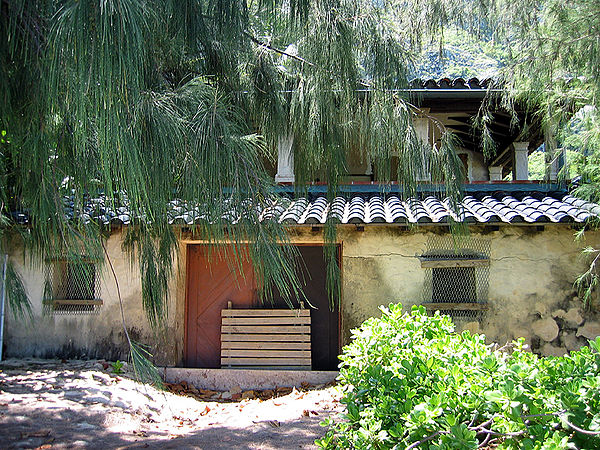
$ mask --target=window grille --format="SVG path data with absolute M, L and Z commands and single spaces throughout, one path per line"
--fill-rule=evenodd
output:
M 426 271 L 423 289 L 423 304 L 431 311 L 438 310 L 442 313 L 450 315 L 454 320 L 478 320 L 487 308 L 487 303 L 489 279 L 489 265 L 490 241 L 482 239 L 457 238 L 451 235 L 442 237 L 433 237 L 428 240 L 426 252 L 420 257 L 422 266 Z
M 96 314 L 103 302 L 100 297 L 100 278 L 97 272 L 96 262 L 88 259 L 55 259 L 47 263 L 44 298 L 44 311 L 49 314 Z

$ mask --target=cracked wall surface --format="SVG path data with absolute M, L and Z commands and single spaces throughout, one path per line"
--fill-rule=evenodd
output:
M 532 325 L 543 318 L 561 322 L 555 317 L 573 308 L 582 309 L 582 304 L 572 286 L 577 276 L 586 270 L 588 262 L 581 255 L 582 247 L 598 245 L 600 235 L 596 232 L 587 232 L 585 242 L 574 242 L 574 229 L 560 225 L 547 227 L 506 226 L 492 231 L 488 228 L 479 226 L 470 228 L 472 238 L 490 240 L 491 246 L 489 276 L 488 310 L 477 320 L 457 320 L 457 328 L 486 334 L 489 342 L 505 343 L 519 337 L 524 337 L 527 344 L 540 353 L 545 346 L 547 353 L 557 352 L 556 348 L 563 348 L 576 332 L 575 328 L 561 328 L 560 335 L 550 342 L 543 341 L 532 329 Z M 348 231 L 339 234 L 343 244 L 343 326 L 345 343 L 349 337 L 349 331 L 367 318 L 379 314 L 378 306 L 400 301 L 406 309 L 424 302 L 422 291 L 425 272 L 416 256 L 424 253 L 428 236 L 446 233 L 440 228 L 417 228 L 410 230 L 388 227 L 365 227 L 364 232 Z M 597 320 L 594 314 L 581 312 L 591 321 Z M 579 344 L 585 344 L 586 340 L 579 337 Z
M 489 277 L 489 309 L 479 320 L 461 321 L 457 328 L 485 333 L 489 341 L 502 344 L 520 336 L 536 351 L 547 354 L 559 354 L 566 349 L 576 348 L 586 342 L 586 336 L 593 334 L 598 320 L 593 314 L 584 312 L 572 286 L 576 277 L 586 269 L 587 261 L 580 256 L 582 247 L 600 245 L 600 233 L 588 231 L 585 242 L 574 242 L 574 229 L 566 225 L 550 224 L 542 229 L 534 226 L 505 226 L 495 227 L 475 226 L 470 229 L 472 237 L 491 241 Z M 342 288 L 341 315 L 343 344 L 348 342 L 350 330 L 369 317 L 380 315 L 379 306 L 400 301 L 406 309 L 423 302 L 423 285 L 426 274 L 417 257 L 425 252 L 428 238 L 434 235 L 447 236 L 448 232 L 446 227 L 405 227 L 385 226 L 365 226 L 362 230 L 352 226 L 339 226 L 337 239 L 342 248 Z M 5 356 L 30 356 L 41 357 L 125 359 L 128 351 L 122 328 L 119 303 L 115 281 L 107 265 L 103 270 L 101 288 L 104 303 L 98 315 L 58 316 L 44 316 L 42 309 L 44 271 L 42 266 L 24 262 L 22 251 L 17 244 L 11 257 L 20 269 L 33 305 L 35 320 L 31 323 L 16 322 L 8 312 L 5 334 Z M 164 328 L 159 333 L 151 329 L 142 309 L 139 273 L 121 250 L 121 232 L 116 230 L 107 241 L 107 249 L 117 275 L 127 326 L 134 338 L 149 346 L 158 364 L 182 365 L 185 327 L 185 244 L 198 241 L 183 241 L 181 246 L 179 266 L 170 285 L 169 312 Z M 322 228 L 297 227 L 290 229 L 291 242 L 323 245 L 323 232 Z M 571 318 L 583 316 L 579 322 Z

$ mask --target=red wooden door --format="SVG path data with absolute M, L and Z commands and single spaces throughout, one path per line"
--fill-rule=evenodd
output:
M 256 301 L 256 283 L 251 264 L 248 260 L 242 264 L 243 276 L 229 268 L 223 252 L 212 249 L 209 257 L 206 245 L 189 245 L 187 253 L 187 297 L 186 335 L 184 361 L 186 367 L 207 368 L 220 368 L 220 360 L 221 310 L 227 308 L 228 301 L 232 302 L 234 308 L 245 308 L 252 307 Z

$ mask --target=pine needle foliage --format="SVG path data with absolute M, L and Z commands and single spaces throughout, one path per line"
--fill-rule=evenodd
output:
M 0 128 L 10 135 L 10 143 L 1 145 L 0 167 L 2 232 L 5 237 L 18 227 L 14 212 L 25 212 L 29 218 L 29 234 L 24 244 L 42 260 L 54 255 L 100 254 L 107 230 L 102 222 L 84 219 L 84 206 L 100 196 L 110 208 L 128 207 L 132 220 L 122 243 L 141 270 L 142 302 L 150 324 L 159 327 L 167 314 L 166 299 L 180 244 L 169 220 L 169 208 L 177 203 L 190 211 L 196 221 L 191 233 L 226 251 L 231 268 L 240 268 L 244 259 L 251 259 L 266 302 L 275 288 L 291 301 L 300 294 L 297 257 L 283 225 L 265 217 L 278 199 L 264 162 L 275 159 L 277 140 L 282 136 L 293 136 L 296 177 L 300 190 L 317 177 L 328 182 L 328 197 L 333 200 L 347 171 L 346 150 L 358 142 L 361 151 L 377 164 L 385 179 L 397 178 L 407 194 L 415 193 L 416 177 L 427 166 L 436 182 L 446 182 L 444 190 L 456 200 L 463 175 L 452 136 L 444 129 L 440 146 L 431 149 L 421 142 L 411 126 L 416 111 L 405 94 L 412 61 L 421 43 L 437 38 L 444 24 L 451 20 L 472 21 L 480 7 L 461 9 L 453 2 L 437 0 L 399 2 L 358 0 L 183 0 L 36 0 L 1 0 L 0 5 L 0 36 L 5 43 L 0 50 Z M 339 298 L 339 268 L 334 263 L 337 249 L 327 246 L 328 278 L 332 301 Z M 329 223 L 326 237 L 330 245 L 335 242 L 335 223 Z M 394 154 L 399 156 L 398 172 L 392 175 L 389 161 Z M 65 215 L 65 199 L 74 205 L 73 215 Z M 145 355 L 132 347 L 132 355 Z
M 581 186 L 574 191 L 575 195 L 596 202 L 600 197 L 597 166 L 600 131 L 598 115 L 600 94 L 600 42 L 598 38 L 600 27 L 600 2 L 593 0 L 577 0 L 566 2 L 555 0 L 536 1 L 524 0 L 516 2 L 507 2 L 508 6 L 504 14 L 493 17 L 498 30 L 497 38 L 506 42 L 511 55 L 509 63 L 502 72 L 502 82 L 505 89 L 502 102 L 508 110 L 513 110 L 516 104 L 526 108 L 530 115 L 541 124 L 545 137 L 546 167 L 562 157 L 565 149 L 574 146 L 581 154 L 575 164 L 581 176 Z M 594 252 L 585 251 L 590 257 L 591 264 L 588 271 L 580 276 L 576 283 L 587 307 L 591 307 L 596 296 L 597 278 Z M 558 176 L 568 177 L 567 169 Z

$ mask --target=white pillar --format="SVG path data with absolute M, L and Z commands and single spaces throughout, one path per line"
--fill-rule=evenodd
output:
M 502 174 L 503 170 L 503 166 L 490 166 L 488 167 L 489 173 L 489 180 L 492 181 L 500 181 L 503 179 Z
M 549 181 L 557 181 L 559 168 L 558 170 L 558 155 L 555 154 L 552 159 L 549 165 L 548 171 Z
M 529 142 L 513 142 L 514 150 L 514 156 L 513 180 L 528 180 L 528 152 Z
M 417 136 L 426 147 L 429 148 L 430 144 L 429 128 L 430 122 L 428 118 L 415 118 L 413 125 Z M 431 176 L 427 162 L 428 158 L 424 158 L 426 162 L 425 163 L 422 171 L 417 177 L 417 181 L 431 181 Z
M 414 128 L 417 135 L 424 144 L 429 144 L 429 118 L 415 118 L 414 121 Z
M 365 175 L 370 176 L 373 174 L 373 167 L 370 155 L 368 152 L 366 155 L 366 166 Z
M 558 175 L 561 170 L 566 163 L 566 151 L 563 149 L 558 149 L 553 154 L 549 164 L 548 171 L 549 181 L 558 181 Z M 568 174 L 565 174 L 566 178 L 568 178 Z
M 278 146 L 277 173 L 275 176 L 275 182 L 295 182 L 294 171 L 293 135 L 288 133 L 287 135 L 278 137 Z

